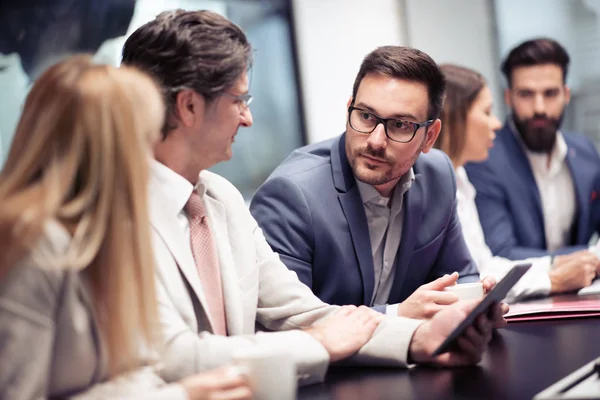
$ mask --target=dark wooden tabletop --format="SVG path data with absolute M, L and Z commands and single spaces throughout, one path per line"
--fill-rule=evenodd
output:
M 511 323 L 508 327 L 497 331 L 481 363 L 474 367 L 446 369 L 426 367 L 416 367 L 408 370 L 380 368 L 331 367 L 325 383 L 299 388 L 298 399 L 380 400 L 387 399 L 530 399 L 539 392 L 583 365 L 600 356 L 600 318 L 578 318 L 561 320 Z M 561 301 L 570 298 L 561 295 Z

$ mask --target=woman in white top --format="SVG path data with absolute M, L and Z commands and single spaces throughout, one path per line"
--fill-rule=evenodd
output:
M 499 281 L 516 262 L 501 257 L 493 256 L 486 243 L 475 202 L 476 191 L 470 182 L 463 166 L 469 162 L 480 162 L 486 159 L 495 137 L 494 131 L 501 128 L 501 123 L 492 112 L 492 94 L 483 77 L 477 72 L 461 66 L 447 64 L 440 66 L 447 80 L 446 96 L 441 116 L 442 128 L 435 146 L 446 152 L 452 161 L 456 171 L 457 187 L 457 211 L 462 227 L 465 240 L 482 276 L 492 276 Z M 532 267 L 513 288 L 507 298 L 510 303 L 524 297 L 577 290 L 582 287 L 581 279 L 575 272 L 574 264 L 584 262 L 586 257 L 596 257 L 588 252 L 580 252 L 565 256 L 536 258 L 527 260 L 533 263 Z M 591 280 L 595 275 L 595 268 L 589 270 Z
M 222 370 L 190 377 L 180 382 L 167 384 L 155 373 L 160 367 L 154 356 L 160 349 L 160 338 L 156 337 L 157 311 L 147 198 L 147 185 L 152 142 L 158 138 L 165 110 L 158 88 L 149 77 L 133 69 L 96 65 L 86 56 L 75 56 L 51 67 L 35 83 L 27 98 L 5 166 L 0 176 L 0 398 L 14 400 L 65 397 L 85 398 L 204 399 L 247 399 L 251 393 L 245 380 Z

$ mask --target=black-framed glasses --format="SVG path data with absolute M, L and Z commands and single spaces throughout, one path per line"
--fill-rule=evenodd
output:
M 248 93 L 239 95 L 235 95 L 231 93 L 225 92 L 223 94 L 228 96 L 235 100 L 240 106 L 240 111 L 242 111 L 247 108 L 248 108 L 251 103 L 253 99 L 253 97 Z
M 350 106 L 348 109 L 348 121 L 350 126 L 357 132 L 368 134 L 372 133 L 380 123 L 383 124 L 386 135 L 389 139 L 396 142 L 407 143 L 411 141 L 415 136 L 418 129 L 428 126 L 435 121 L 432 119 L 419 123 L 392 118 L 382 118 L 366 110 Z

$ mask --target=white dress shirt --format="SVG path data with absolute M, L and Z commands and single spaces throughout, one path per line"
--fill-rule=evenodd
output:
M 159 182 L 161 187 L 170 188 L 165 193 L 169 199 L 168 206 L 172 206 L 177 216 L 177 220 L 182 232 L 184 233 L 184 237 L 188 238 L 187 245 L 191 252 L 190 229 L 190 225 L 188 217 L 185 211 L 185 206 L 194 189 L 203 198 L 206 190 L 200 179 L 195 187 L 186 179 L 161 163 L 152 159 L 151 169 L 155 179 Z
M 482 277 L 491 276 L 498 281 L 503 278 L 506 274 L 517 262 L 493 255 L 486 243 L 475 201 L 476 191 L 470 181 L 464 168 L 459 166 L 456 170 L 457 190 L 457 213 L 461 224 L 464 237 L 467 245 Z M 549 274 L 551 267 L 550 256 L 526 259 L 533 264 L 531 268 L 517 283 L 508 294 L 506 301 L 513 302 L 523 297 L 537 295 L 546 295 L 550 293 L 551 285 Z
M 568 245 L 571 238 L 573 222 L 576 210 L 576 204 L 574 184 L 571 174 L 566 162 L 568 147 L 561 133 L 557 132 L 556 142 L 549 159 L 547 154 L 534 153 L 528 149 L 512 124 L 512 129 L 523 149 L 530 163 L 539 193 L 542 206 L 547 250 L 552 252 Z
M 391 204 L 389 197 L 384 197 L 372 186 L 356 180 L 367 218 L 373 261 L 375 282 L 371 306 L 387 304 L 392 285 L 395 272 L 395 259 L 401 241 L 403 217 L 402 210 L 404 192 L 409 190 L 415 178 L 412 167 L 400 180 L 394 189 Z M 386 315 L 397 315 L 398 309 L 398 304 L 386 306 Z

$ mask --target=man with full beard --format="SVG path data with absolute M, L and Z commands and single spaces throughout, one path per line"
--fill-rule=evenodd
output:
M 466 246 L 456 212 L 456 183 L 451 162 L 443 152 L 432 148 L 441 128 L 440 115 L 446 82 L 440 69 L 428 55 L 416 49 L 397 46 L 384 46 L 373 51 L 365 57 L 355 81 L 352 93 L 346 105 L 346 131 L 340 136 L 296 150 L 281 164 L 258 190 L 251 203 L 251 211 L 271 246 L 290 269 L 324 301 L 334 304 L 368 305 L 384 313 L 428 319 L 458 299 L 443 289 L 459 281 L 478 281 L 478 272 Z M 484 278 L 484 286 L 489 289 L 494 282 Z
M 574 253 L 571 257 L 580 258 L 581 262 L 569 264 L 574 267 L 569 275 L 585 287 L 598 272 L 598 258 L 589 259 L 588 244 L 594 233 L 598 232 L 600 224 L 600 158 L 592 142 L 586 136 L 559 131 L 571 93 L 566 81 L 570 57 L 563 47 L 554 40 L 542 38 L 524 42 L 511 51 L 501 67 L 509 86 L 505 91 L 505 102 L 512 110 L 503 128 L 499 131 L 487 161 L 467 166 L 468 175 L 477 192 L 476 201 L 486 241 L 494 254 L 516 260 L 547 255 L 551 256 Z

